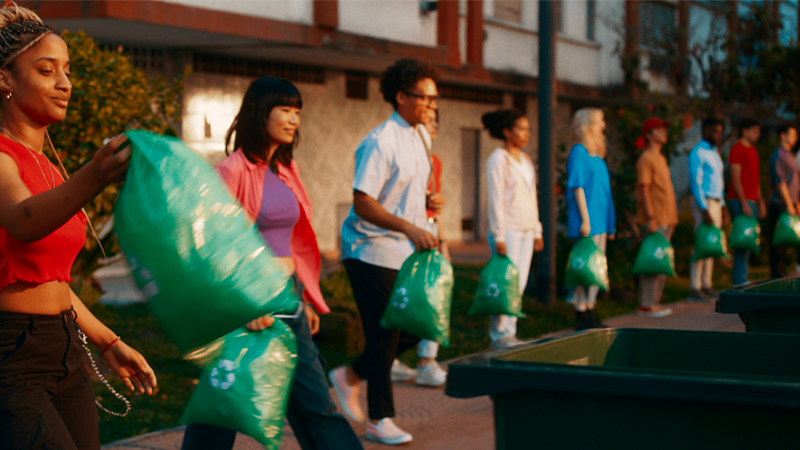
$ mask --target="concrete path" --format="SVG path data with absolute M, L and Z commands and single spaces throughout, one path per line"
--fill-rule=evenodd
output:
M 401 448 L 411 450 L 451 450 L 494 449 L 494 428 L 491 400 L 487 397 L 468 399 L 456 399 L 445 396 L 442 389 L 421 388 L 411 384 L 396 384 L 394 390 L 397 415 L 395 422 L 402 428 L 413 434 L 415 440 Z M 611 327 L 618 327 L 724 331 L 731 332 L 744 332 L 744 326 L 738 316 L 715 313 L 713 303 L 700 304 L 684 302 L 670 305 L 674 311 L 672 315 L 658 319 L 639 317 L 633 314 L 608 319 L 604 322 Z M 102 446 L 106 450 L 180 450 L 183 435 L 183 426 L 142 435 Z M 249 436 L 238 434 L 234 450 L 258 450 L 264 448 Z M 281 450 L 300 450 L 288 424 L 284 429 Z M 354 423 L 353 427 L 359 436 L 364 436 L 364 425 Z M 364 448 L 380 448 L 385 447 L 363 439 Z M 365 393 L 367 385 L 362 385 L 362 404 L 366 405 Z M 565 330 L 557 334 L 571 332 Z

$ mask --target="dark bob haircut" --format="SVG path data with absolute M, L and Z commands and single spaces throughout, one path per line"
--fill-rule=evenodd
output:
M 491 137 L 502 140 L 506 140 L 503 130 L 509 129 L 513 128 L 515 122 L 524 115 L 521 111 L 514 109 L 503 109 L 484 114 L 481 119 L 485 129 L 488 130 Z
M 233 149 L 241 149 L 248 160 L 254 163 L 268 162 L 273 172 L 277 172 L 277 162 L 289 168 L 293 158 L 293 150 L 297 146 L 300 135 L 298 130 L 292 143 L 288 144 L 282 144 L 278 147 L 270 161 L 265 161 L 267 149 L 272 141 L 268 131 L 268 118 L 273 108 L 284 106 L 302 108 L 302 100 L 300 92 L 291 82 L 275 77 L 264 77 L 256 80 L 250 85 L 244 96 L 241 107 L 227 133 L 225 143 L 226 154 L 230 154 L 230 141 L 233 136 Z
M 797 131 L 797 128 L 795 124 L 789 123 L 784 122 L 784 123 L 779 124 L 777 128 L 777 132 L 779 136 L 788 133 L 789 129 L 793 128 Z
M 380 90 L 385 101 L 393 105 L 396 110 L 397 102 L 396 97 L 398 92 L 409 92 L 420 80 L 428 78 L 432 79 L 436 81 L 438 77 L 434 69 L 421 61 L 414 59 L 400 59 L 384 71 L 381 77 L 380 86 Z

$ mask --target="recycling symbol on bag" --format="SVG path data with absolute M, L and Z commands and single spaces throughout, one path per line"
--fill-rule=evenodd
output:
M 665 254 L 664 253 L 664 249 L 659 247 L 656 251 L 654 256 L 658 259 L 660 260 L 664 258 Z
M 393 302 L 393 306 L 397 308 L 402 310 L 407 307 L 409 301 L 407 288 L 403 287 L 397 289 L 396 293 L 399 298 Z
M 486 292 L 489 297 L 496 297 L 500 294 L 500 290 L 496 282 L 491 282 L 487 287 Z
M 212 368 L 209 378 L 209 383 L 213 387 L 225 390 L 229 389 L 234 383 L 236 379 L 235 373 L 233 373 L 235 366 L 234 362 L 229 360 L 220 360 L 216 367 Z

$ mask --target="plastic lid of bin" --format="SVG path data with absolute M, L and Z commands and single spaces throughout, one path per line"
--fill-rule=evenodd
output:
M 716 311 L 722 313 L 739 313 L 762 309 L 779 307 L 800 308 L 800 277 L 793 277 L 750 284 L 721 292 L 716 307 Z

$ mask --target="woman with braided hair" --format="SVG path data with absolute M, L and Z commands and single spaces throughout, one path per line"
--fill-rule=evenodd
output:
M 120 134 L 96 153 L 91 160 L 66 181 L 43 153 L 47 125 L 64 119 L 71 93 L 70 64 L 66 43 L 32 11 L 12 4 L 0 9 L 0 199 L 0 447 L 17 449 L 99 449 L 98 415 L 89 375 L 84 368 L 83 352 L 80 341 L 88 340 L 99 349 L 106 364 L 120 376 L 129 389 L 151 394 L 156 386 L 155 375 L 143 357 L 93 316 L 69 287 L 71 267 L 84 242 L 86 218 L 82 211 L 84 205 L 111 183 L 121 181 L 125 176 L 130 149 L 118 150 L 125 140 Z

